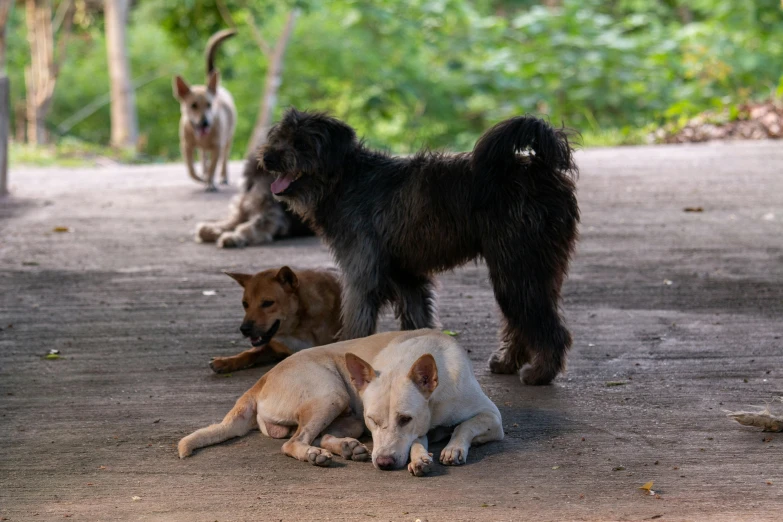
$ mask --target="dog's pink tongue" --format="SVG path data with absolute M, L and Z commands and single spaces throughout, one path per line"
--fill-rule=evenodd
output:
M 271 189 L 274 194 L 278 194 L 283 192 L 289 187 L 293 180 L 291 177 L 286 175 L 287 176 L 281 176 L 277 178 L 273 181 L 271 185 Z

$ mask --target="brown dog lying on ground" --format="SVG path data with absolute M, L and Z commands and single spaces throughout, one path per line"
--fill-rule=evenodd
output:
M 224 373 L 276 362 L 304 349 L 331 343 L 337 339 L 341 328 L 340 309 L 341 305 L 340 286 L 337 274 L 323 270 L 300 270 L 295 272 L 290 268 L 286 266 L 279 269 L 269 269 L 253 275 L 234 273 L 226 273 L 244 288 L 242 304 L 246 312 L 240 328 L 241 333 L 251 341 L 252 348 L 234 356 L 214 358 L 209 365 L 217 373 Z

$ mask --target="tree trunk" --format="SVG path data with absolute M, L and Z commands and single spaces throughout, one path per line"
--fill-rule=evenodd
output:
M 111 142 L 112 146 L 126 149 L 135 147 L 138 139 L 138 128 L 134 90 L 131 79 L 126 39 L 126 28 L 129 6 L 129 0 L 105 0 L 105 21 L 111 97 Z
M 8 194 L 7 172 L 8 164 L 8 149 L 10 125 L 11 108 L 10 103 L 10 81 L 6 74 L 6 47 L 7 43 L 6 32 L 12 6 L 13 6 L 13 0 L 0 0 L 0 197 Z
M 10 119 L 10 83 L 9 78 L 0 72 L 0 197 L 8 194 L 7 170 L 8 168 L 8 151 Z
M 48 139 L 45 122 L 52 99 L 60 62 L 64 56 L 65 46 L 70 32 L 73 19 L 73 9 L 70 0 L 63 0 L 59 7 L 57 19 L 62 26 L 62 34 L 59 41 L 58 56 L 55 58 L 54 31 L 52 20 L 52 0 L 26 0 L 26 14 L 27 36 L 31 54 L 31 64 L 25 71 L 26 93 L 26 111 L 28 130 L 27 137 L 28 141 L 37 144 L 45 144 Z
M 269 57 L 269 64 L 266 76 L 264 92 L 260 104 L 259 112 L 252 135 L 246 150 L 246 157 L 250 156 L 265 142 L 271 123 L 277 101 L 277 96 L 281 84 L 285 52 L 293 30 L 298 13 L 298 9 L 293 9 L 288 15 L 285 27 Z

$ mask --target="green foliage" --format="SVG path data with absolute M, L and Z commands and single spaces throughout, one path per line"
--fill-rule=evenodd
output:
M 783 93 L 783 14 L 779 0 L 736 2 L 717 0 L 561 0 L 554 9 L 537 0 L 385 0 L 271 1 L 219 0 L 237 24 L 240 34 L 223 45 L 217 60 L 224 84 L 232 93 L 241 112 L 233 156 L 241 157 L 255 121 L 268 65 L 246 22 L 254 18 L 267 42 L 273 46 L 291 6 L 303 9 L 287 52 L 276 117 L 287 105 L 329 111 L 353 124 L 372 145 L 404 153 L 425 146 L 466 150 L 491 123 L 516 114 L 533 113 L 583 132 L 586 145 L 641 142 L 650 126 L 680 121 L 704 110 Z M 148 156 L 178 157 L 177 126 L 179 108 L 171 93 L 171 76 L 181 74 L 192 83 L 204 82 L 204 46 L 211 33 L 228 26 L 216 0 L 146 0 L 133 8 L 129 39 L 133 77 L 143 84 L 137 90 L 139 120 Z M 48 122 L 53 129 L 91 102 L 109 92 L 105 43 L 99 22 L 80 25 L 68 51 Z M 9 66 L 14 104 L 23 97 L 23 68 L 28 60 L 21 9 L 16 9 L 9 34 Z M 105 144 L 109 141 L 109 109 L 107 104 L 68 131 L 84 141 Z

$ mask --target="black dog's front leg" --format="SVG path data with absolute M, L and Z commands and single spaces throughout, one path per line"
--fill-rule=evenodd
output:
M 337 261 L 343 275 L 342 315 L 343 325 L 340 338 L 344 340 L 364 337 L 375 333 L 379 311 L 387 299 L 383 292 L 383 282 L 389 279 L 385 276 L 388 272 L 380 261 L 386 257 L 380 255 L 380 249 L 374 239 L 361 234 L 349 245 L 334 245 Z M 354 247 L 361 244 L 361 248 Z M 345 256 L 339 254 L 350 254 Z
M 379 312 L 383 302 L 377 287 L 368 287 L 365 281 L 354 281 L 346 280 L 343 291 L 342 308 L 343 325 L 340 339 L 345 340 L 365 337 L 375 333 Z
M 435 289 L 435 283 L 431 278 L 423 276 L 415 276 L 408 274 L 398 273 L 393 276 L 393 292 L 396 302 L 396 311 L 401 323 L 401 330 L 414 330 L 422 328 L 436 328 L 440 327 L 437 308 L 437 295 Z

